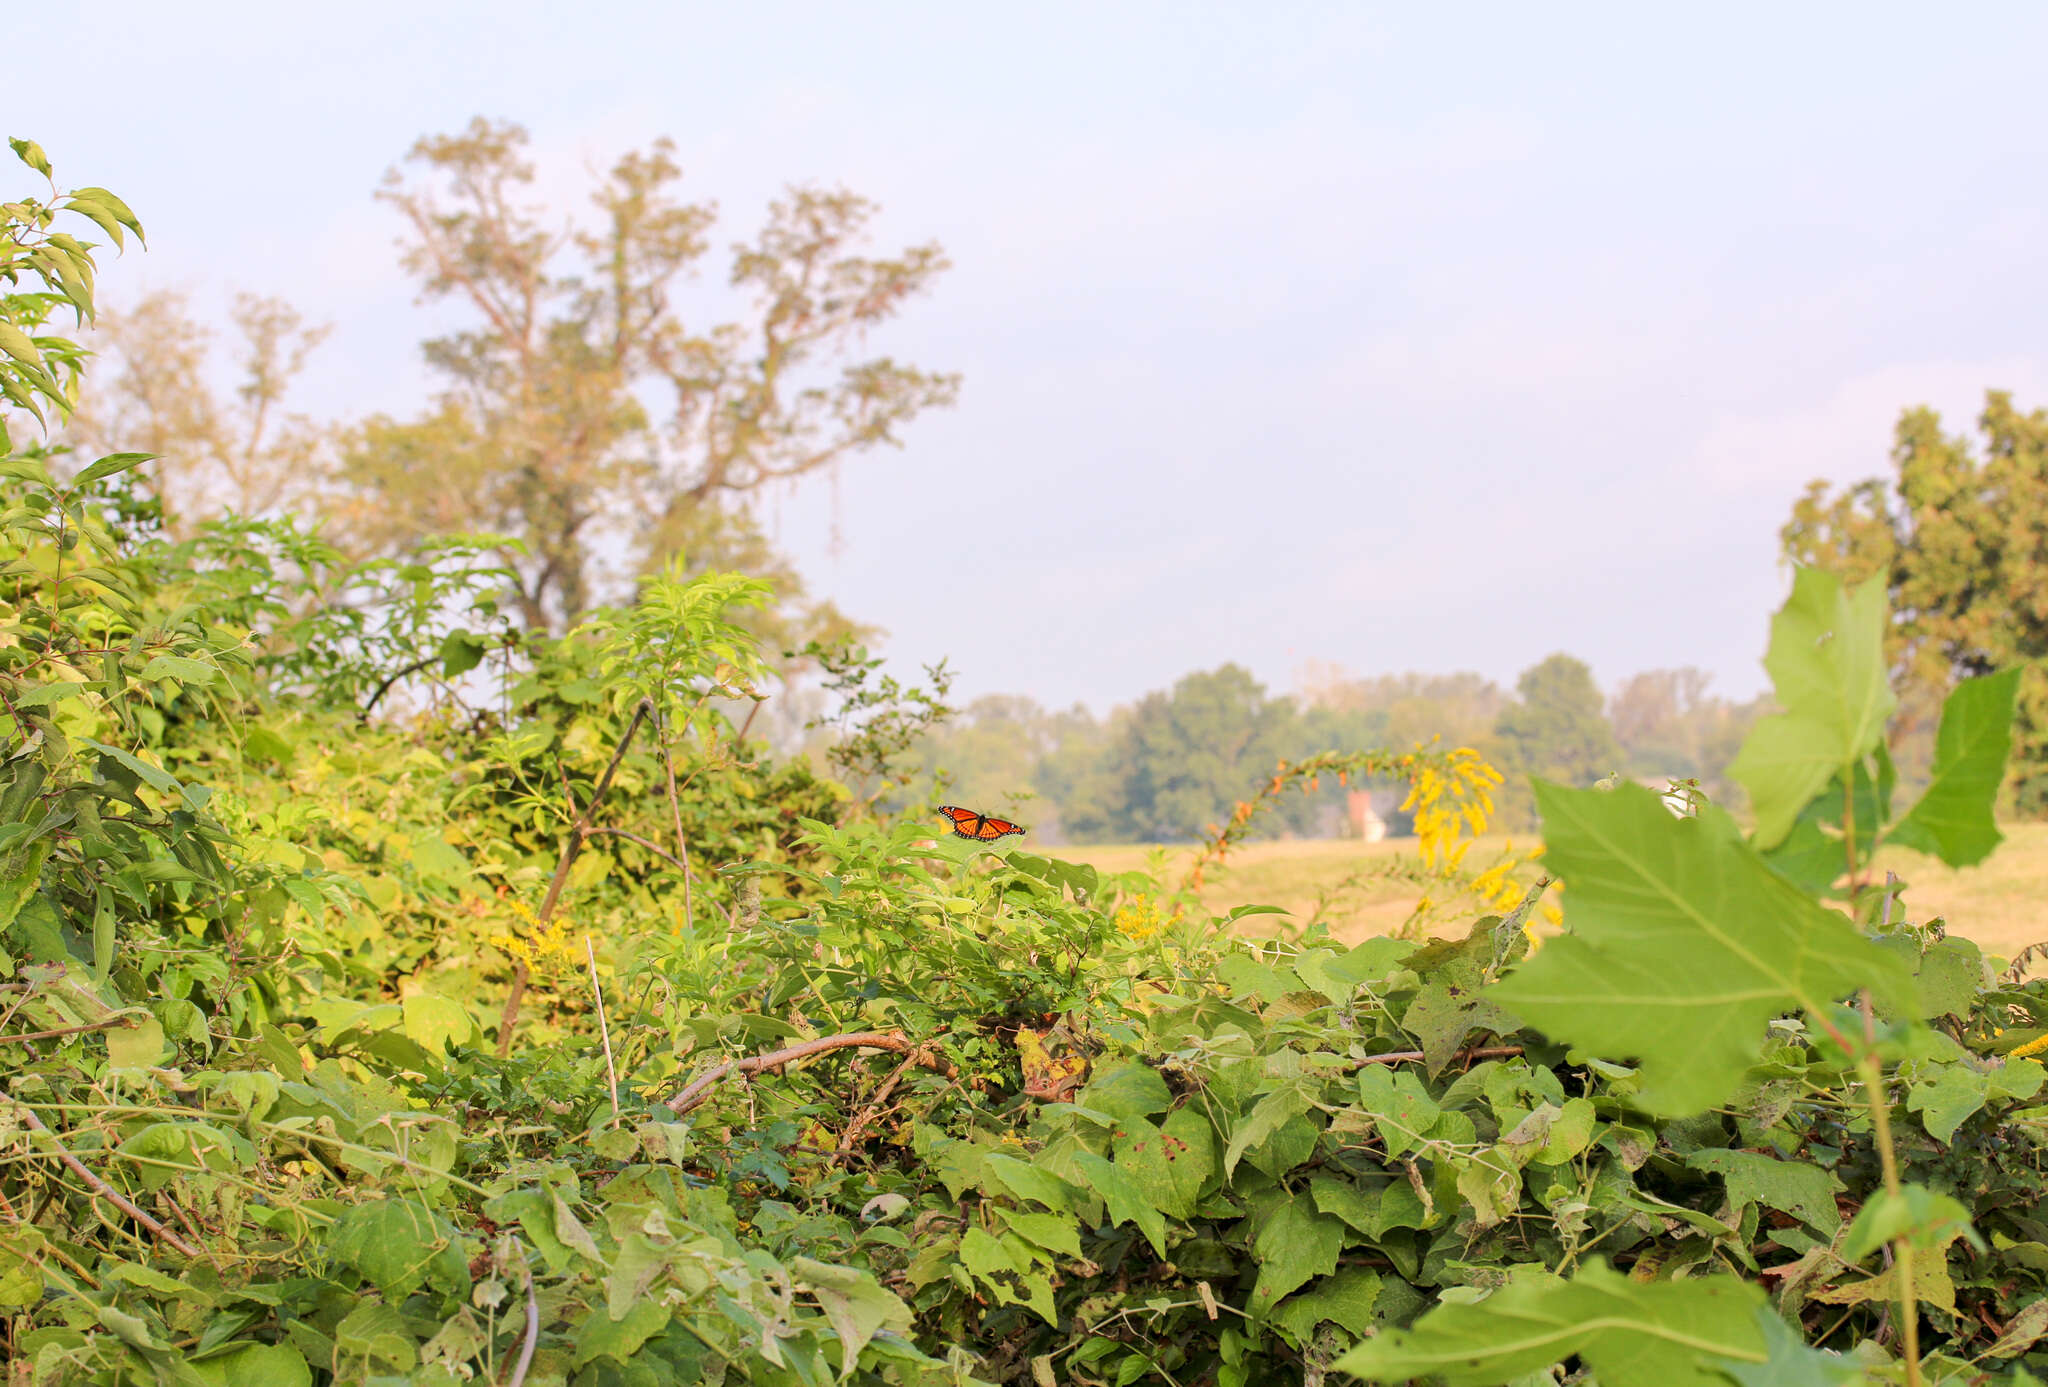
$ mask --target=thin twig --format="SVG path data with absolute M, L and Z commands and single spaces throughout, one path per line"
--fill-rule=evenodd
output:
M 612 1049 L 609 1041 L 608 1026 L 601 986 L 597 971 L 591 937 L 587 932 L 585 937 L 587 958 L 600 1025 L 603 1047 L 606 1060 L 611 1105 L 614 1124 L 619 1118 L 618 1084 Z
M 690 869 L 688 847 L 683 828 L 672 758 L 665 727 L 660 742 L 666 779 L 668 800 L 671 809 L 674 830 L 684 872 L 685 916 L 686 931 L 694 934 L 693 895 L 693 874 Z
M 1476 1047 L 1454 1053 L 1449 1059 L 1467 1061 L 1518 1056 L 1525 1053 L 1525 1047 L 1517 1045 Z M 1426 1054 L 1419 1049 L 1370 1055 L 1350 1062 L 1353 1067 L 1363 1067 L 1373 1065 L 1389 1065 L 1427 1060 Z
M 130 1027 L 139 1024 L 141 1018 L 131 1012 L 80 1025 L 12 1035 L 0 1036 L 0 1044 L 23 1043 L 63 1037 L 115 1027 Z
M 785 1065 L 820 1054 L 847 1048 L 879 1049 L 912 1056 L 918 1065 L 952 1077 L 957 1071 L 927 1046 L 919 1046 L 900 1033 L 850 1033 L 811 1040 L 766 1054 L 722 1063 L 701 1075 L 668 1101 L 667 1105 L 673 1113 L 680 1115 L 700 1105 L 718 1083 L 735 1073 L 750 1074 L 777 1069 Z
M 526 1269 L 526 1326 L 520 1354 L 505 1387 L 523 1387 L 536 1350 L 540 1323 L 539 1310 L 532 1269 L 529 1264 Z
M 608 792 L 617 769 L 641 723 L 654 710 L 651 700 L 643 699 L 636 707 L 591 798 L 582 808 L 572 826 L 542 904 L 535 916 L 536 929 L 544 929 L 553 914 L 572 867 L 593 827 L 592 817 Z M 523 959 L 517 961 L 501 1020 L 498 1055 L 502 1059 L 509 1055 L 516 1022 L 530 974 L 529 964 Z
M 873 1121 L 897 1085 L 919 1057 L 914 1053 L 905 1058 L 902 1062 L 877 1088 L 867 1103 L 849 1124 L 832 1158 L 836 1162 L 846 1158 L 866 1125 Z
M 112 1203 L 181 1254 L 196 1261 L 200 1256 L 199 1252 L 160 1221 L 141 1209 L 117 1190 L 82 1164 L 26 1104 L 16 1103 L 28 1126 L 46 1136 L 59 1159 L 101 1197 Z
M 358 712 L 357 718 L 359 723 L 366 722 L 371 712 L 387 691 L 400 680 L 427 668 L 441 658 L 438 654 L 428 656 L 404 666 L 387 677 L 373 692 L 369 699 Z
M 674 855 L 647 838 L 625 829 L 607 826 L 597 826 L 589 830 L 589 836 L 608 835 L 623 838 L 655 854 L 680 869 L 687 871 L 689 866 Z

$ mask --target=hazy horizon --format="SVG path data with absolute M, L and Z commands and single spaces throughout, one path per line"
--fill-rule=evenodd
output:
M 610 30 L 539 5 L 368 6 L 347 14 L 209 6 L 206 21 L 124 5 L 10 20 L 24 57 L 3 133 L 42 140 L 62 185 L 101 184 L 124 196 L 149 230 L 150 251 L 102 263 L 101 299 L 117 309 L 155 288 L 188 287 L 209 312 L 236 290 L 279 295 L 334 326 L 298 404 L 329 418 L 418 408 L 430 392 L 416 344 L 446 316 L 417 308 L 393 247 L 398 218 L 370 195 L 415 140 L 487 114 L 530 129 L 543 187 L 566 211 L 594 170 L 664 134 L 675 138 L 686 195 L 719 201 L 718 244 L 745 236 L 785 182 L 841 183 L 880 202 L 879 245 L 938 239 L 956 267 L 875 340 L 875 349 L 966 377 L 959 407 L 914 423 L 905 450 L 862 457 L 762 509 L 811 589 L 892 633 L 882 648 L 903 671 L 949 656 L 962 702 L 996 691 L 1102 712 L 1187 674 L 1237 660 L 1278 692 L 1315 659 L 1366 674 L 1473 669 L 1510 688 L 1517 672 L 1559 649 L 1589 661 L 1604 689 L 1640 669 L 1698 664 L 1730 698 L 1758 692 L 1768 616 L 1786 586 L 1775 534 L 1807 480 L 1883 474 L 1899 410 L 1935 404 L 1952 432 L 1970 428 L 1987 386 L 2048 405 L 2046 195 L 2031 56 L 2048 36 L 2048 10 L 1716 9 L 1711 20 L 1626 8 L 1371 13 L 1351 8 L 1039 7 L 1028 16 L 921 6 L 650 11 Z

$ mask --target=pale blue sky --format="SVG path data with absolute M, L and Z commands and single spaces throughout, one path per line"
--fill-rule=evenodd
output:
M 781 539 L 816 588 L 892 632 L 885 649 L 904 663 L 951 655 L 968 694 L 1006 690 L 1103 707 L 1231 659 L 1281 690 L 1308 659 L 1370 672 L 1474 668 L 1502 680 L 1556 648 L 1586 657 L 1605 684 L 1644 667 L 1699 663 L 1732 695 L 1755 691 L 1768 613 L 1785 587 L 1774 534 L 1807 478 L 1882 471 L 1899 407 L 1933 402 L 1963 425 L 1990 385 L 2048 405 L 2048 130 L 2038 99 L 2048 6 L 1199 6 L 1190 4 L 549 6 L 495 4 L 45 6 L 7 21 L 15 48 L 0 133 L 38 137 L 65 182 L 110 186 L 144 219 L 152 249 L 105 267 L 108 299 L 184 284 L 215 305 L 237 288 L 281 295 L 335 325 L 302 402 L 326 415 L 408 409 L 425 395 L 415 344 L 427 326 L 391 250 L 397 221 L 369 195 L 414 139 L 489 114 L 529 126 L 547 186 L 580 198 L 583 172 L 665 133 L 677 141 L 690 193 L 719 200 L 731 240 L 784 181 L 841 182 L 882 202 L 885 242 L 940 239 L 957 267 L 876 345 L 967 378 L 959 408 L 917 424 L 904 451 L 866 458 L 768 508 Z

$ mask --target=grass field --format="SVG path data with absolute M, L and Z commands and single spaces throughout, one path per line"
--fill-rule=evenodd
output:
M 1954 871 L 1934 860 L 1900 850 L 1882 853 L 1879 866 L 1896 872 L 1908 885 L 1902 899 L 1909 919 L 1946 918 L 1950 931 L 1972 939 L 1988 952 L 2008 957 L 2028 944 L 2048 939 L 2048 824 L 2007 824 L 2007 839 L 1984 864 Z M 1310 917 L 1320 892 L 1337 890 L 1346 877 L 1377 858 L 1414 850 L 1414 839 L 1367 844 L 1354 840 L 1303 840 L 1250 843 L 1233 853 L 1222 871 L 1211 870 L 1202 896 L 1218 912 L 1251 902 L 1283 907 L 1299 922 Z M 1382 883 L 1368 890 L 1343 892 L 1328 913 L 1335 933 L 1348 940 L 1392 930 L 1409 914 L 1416 897 L 1415 890 Z M 1077 845 L 1048 849 L 1052 855 L 1112 872 L 1144 867 L 1153 848 L 1125 845 Z M 1467 860 L 1483 865 L 1504 841 L 1490 837 L 1475 844 Z M 1168 849 L 1168 881 L 1177 880 L 1193 849 Z M 1279 917 L 1256 917 L 1247 924 L 1271 929 Z

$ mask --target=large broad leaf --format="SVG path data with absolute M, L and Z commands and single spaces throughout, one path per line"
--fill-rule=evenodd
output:
M 1888 835 L 1889 842 L 1935 855 L 1950 866 L 1974 865 L 1984 859 L 2003 838 L 1993 819 L 1993 806 L 2004 775 L 2020 668 L 2016 667 L 1994 675 L 1962 682 L 1946 698 L 1937 735 L 1932 780 L 1922 797 Z
M 1627 783 L 1611 791 L 1570 789 L 1537 783 L 1549 864 L 1565 881 L 1568 933 L 1552 941 L 1494 988 L 1499 999 L 1532 1026 L 1598 1055 L 1641 1063 L 1641 1104 L 1663 1114 L 1697 1113 L 1730 1097 L 1754 1058 L 1766 1021 L 1793 1008 L 1816 1012 L 1868 985 L 1885 1002 L 1903 1005 L 1913 986 L 1905 964 L 1861 935 L 1844 916 L 1809 899 L 1765 864 L 1724 811 L 1709 805 L 1696 818 L 1675 818 L 1652 791 Z
M 1548 1368 L 1575 1354 L 1582 1357 L 1604 1387 L 1727 1387 L 1722 1371 L 1730 1363 L 1762 1363 L 1769 1355 L 1754 1312 L 1765 1304 L 1762 1291 L 1729 1277 L 1637 1284 L 1593 1261 L 1570 1283 L 1543 1274 L 1512 1282 L 1478 1304 L 1445 1304 L 1420 1318 L 1411 1329 L 1390 1331 L 1355 1348 L 1334 1366 L 1379 1383 L 1424 1378 L 1453 1387 L 1488 1387 Z
M 1887 681 L 1883 642 L 1887 611 L 1883 580 L 1873 579 L 1845 594 L 1836 575 L 1804 567 L 1795 574 L 1794 592 L 1772 622 L 1772 637 L 1765 663 L 1783 712 L 1759 720 L 1728 772 L 1747 789 L 1756 815 L 1755 839 L 1760 847 L 1773 847 L 1789 832 L 1802 809 L 1836 776 L 1868 754 L 1877 744 L 1896 702 Z

